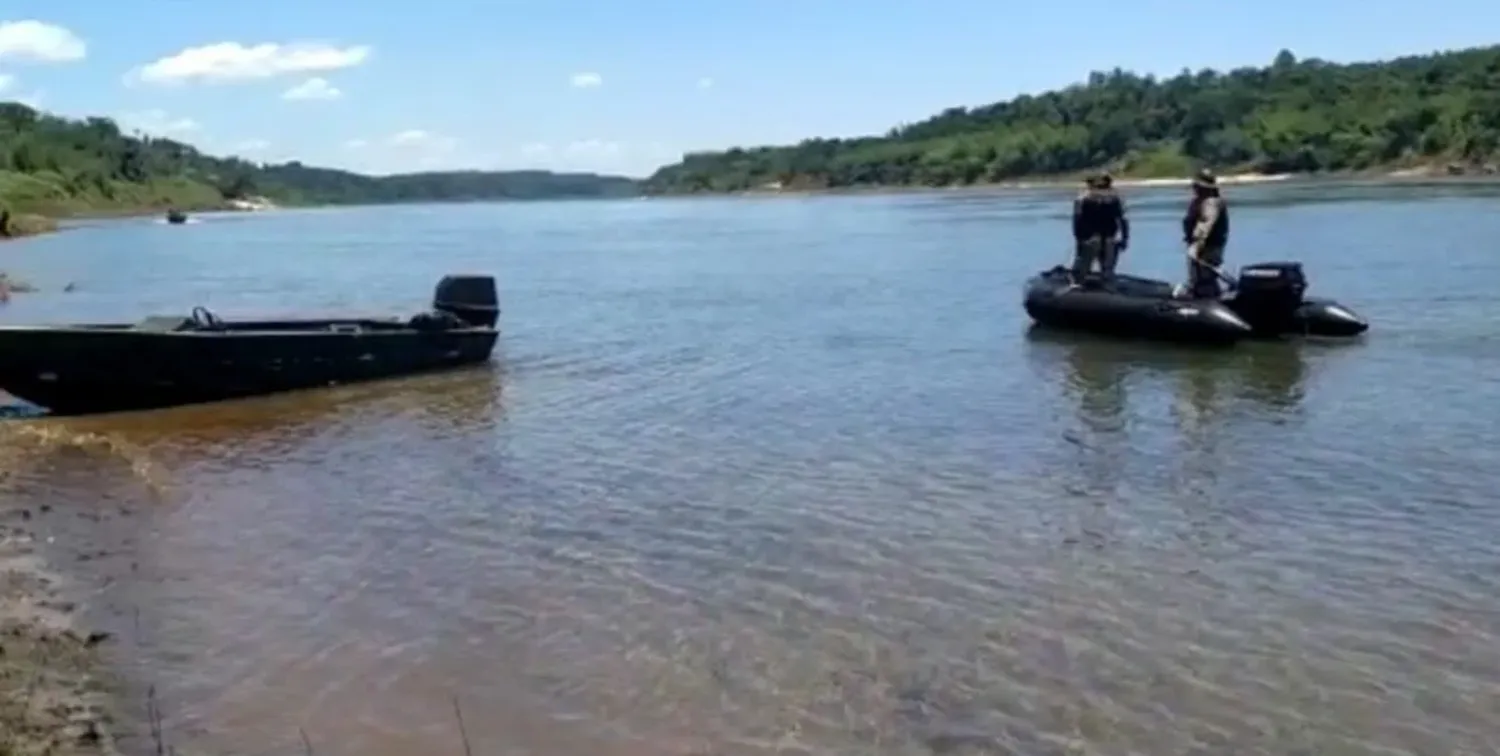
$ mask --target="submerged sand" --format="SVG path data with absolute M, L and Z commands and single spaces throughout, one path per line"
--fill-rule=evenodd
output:
M 0 756 L 25 756 L 117 753 L 111 732 L 112 692 L 103 656 L 108 635 L 83 630 L 80 606 L 70 597 L 78 595 L 66 578 L 49 567 L 47 559 L 51 537 L 45 525 L 52 507 L 25 500 L 16 489 L 11 455 L 0 455 Z
M 76 623 L 77 607 L 62 597 L 63 580 L 45 567 L 34 532 L 27 525 L 33 515 L 28 509 L 5 512 L 8 522 L 0 526 L 0 756 L 29 756 L 45 754 L 98 754 L 115 752 L 109 734 L 108 700 L 99 645 L 108 638 L 79 630 Z

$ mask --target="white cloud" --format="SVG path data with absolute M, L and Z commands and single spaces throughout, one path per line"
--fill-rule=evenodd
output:
M 56 63 L 82 60 L 86 57 L 87 47 L 85 42 L 73 32 L 63 27 L 35 20 L 23 20 L 10 22 L 0 22 L 0 58 L 41 63 Z
M 541 142 L 522 144 L 501 157 L 499 161 L 509 168 L 525 168 L 564 171 L 586 171 L 633 175 L 647 175 L 663 163 L 678 159 L 683 152 L 659 142 L 632 144 L 603 139 L 584 139 L 568 143 L 552 144 Z
M 572 75 L 570 82 L 571 86 L 575 88 L 594 88 L 602 86 L 603 80 L 600 74 L 592 72 L 582 72 Z
M 15 82 L 16 78 L 12 75 L 0 73 L 0 92 L 3 92 L 9 89 Z
M 220 42 L 197 47 L 188 48 L 135 69 L 126 78 L 127 83 L 135 81 L 164 85 L 196 81 L 202 83 L 226 83 L 266 79 L 291 74 L 339 70 L 364 64 L 373 50 L 368 46 L 339 47 L 325 43 L 303 42 L 286 44 L 264 43 L 249 46 L 236 42 Z
M 714 87 L 714 80 L 709 77 L 703 77 L 698 79 L 697 86 L 700 89 L 708 89 Z
M 476 165 L 480 162 L 477 156 L 460 151 L 461 143 L 457 138 L 421 129 L 408 129 L 377 139 L 355 138 L 344 142 L 343 148 L 359 156 L 347 165 L 355 170 L 379 174 L 420 170 L 460 169 Z
M 438 134 L 419 129 L 412 129 L 396 133 L 384 140 L 388 146 L 413 150 L 420 150 L 429 154 L 443 154 L 453 152 L 458 146 L 458 140 L 452 137 Z
M 432 135 L 424 130 L 418 129 L 410 129 L 395 134 L 387 139 L 387 143 L 393 146 L 410 145 L 418 145 L 427 143 L 432 139 Z
M 233 147 L 233 151 L 238 154 L 250 154 L 263 152 L 269 149 L 271 145 L 269 141 L 262 139 L 249 139 L 236 143 Z
M 286 90 L 281 96 L 284 100 L 330 100 L 337 99 L 343 96 L 343 92 L 322 77 L 314 77 L 306 80 L 301 83 Z
M 557 145 L 540 142 L 528 143 L 519 147 L 518 152 L 524 164 L 560 170 L 591 170 L 609 165 L 617 164 L 632 151 L 619 142 L 597 139 L 585 139 Z
M 191 118 L 174 118 L 161 109 L 151 109 L 151 110 L 122 114 L 118 121 L 129 130 L 138 130 L 154 136 L 173 136 L 198 131 L 202 126 Z
M 661 142 L 651 142 L 639 153 L 644 157 L 648 159 L 663 162 L 668 161 L 675 162 L 681 159 L 683 154 L 681 150 L 673 148 Z
M 588 158 L 612 158 L 620 154 L 622 148 L 620 144 L 616 142 L 593 139 L 571 142 L 565 149 L 565 154 L 575 157 Z

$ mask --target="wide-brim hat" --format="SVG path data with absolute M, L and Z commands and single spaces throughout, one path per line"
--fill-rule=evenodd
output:
M 1217 178 L 1213 172 L 1209 169 L 1205 168 L 1197 172 L 1192 181 L 1192 185 L 1196 187 L 1213 188 L 1217 188 Z

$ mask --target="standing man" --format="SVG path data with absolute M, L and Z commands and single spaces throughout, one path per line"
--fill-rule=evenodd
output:
M 1106 277 L 1114 275 L 1119 253 L 1128 247 L 1130 228 L 1123 201 L 1113 188 L 1111 176 L 1106 172 L 1086 179 L 1086 189 L 1075 199 L 1073 211 L 1073 234 L 1075 238 L 1075 252 L 1072 268 L 1074 282 L 1080 281 L 1097 263 L 1101 273 Z
M 1212 171 L 1206 168 L 1198 172 L 1192 183 L 1193 196 L 1183 220 L 1184 241 L 1188 246 L 1188 277 L 1185 294 L 1195 298 L 1215 298 L 1221 294 L 1219 270 L 1223 264 L 1230 227 L 1229 212 Z

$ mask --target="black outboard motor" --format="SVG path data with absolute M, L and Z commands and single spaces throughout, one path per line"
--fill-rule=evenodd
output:
M 1355 337 L 1367 331 L 1370 326 L 1364 319 L 1333 300 L 1305 298 L 1307 283 L 1301 264 L 1296 262 L 1267 262 L 1250 265 L 1241 269 L 1235 292 L 1225 303 L 1250 325 L 1258 336 L 1296 335 L 1330 337 Z
M 1300 262 L 1265 262 L 1245 266 L 1241 268 L 1231 305 L 1235 312 L 1259 333 L 1268 335 L 1299 331 L 1296 322 L 1299 308 L 1303 305 L 1307 282 Z
M 500 309 L 494 277 L 485 275 L 449 275 L 440 280 L 435 289 L 433 304 L 435 310 L 455 316 L 471 327 L 492 328 L 497 324 Z

